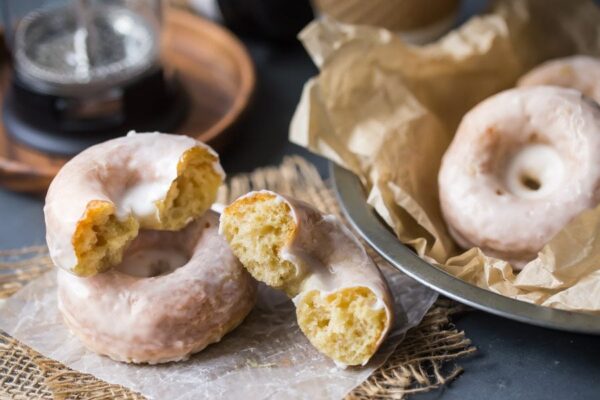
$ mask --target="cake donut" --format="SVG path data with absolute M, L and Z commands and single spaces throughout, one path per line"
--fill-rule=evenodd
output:
M 141 231 L 128 248 L 121 264 L 105 272 L 83 279 L 61 269 L 58 273 L 58 304 L 65 323 L 88 349 L 121 362 L 146 363 L 152 364 L 183 360 L 212 343 L 220 341 L 223 336 L 241 323 L 253 307 L 256 297 L 256 282 L 241 265 L 229 248 L 228 244 L 218 233 L 218 214 L 209 211 L 180 231 Z
M 574 217 L 584 210 L 596 206 L 600 199 L 600 106 L 577 91 L 560 87 L 539 86 L 510 89 L 495 95 L 481 102 L 464 116 L 453 140 L 443 158 L 438 178 L 441 208 L 451 234 L 458 244 L 464 248 L 479 247 L 487 254 L 509 261 L 518 269 L 534 258 L 539 250 Z
M 546 85 L 557 86 L 576 89 L 595 101 L 600 103 L 600 59 L 581 55 L 577 55 L 548 61 L 536 67 L 522 77 L 518 82 L 517 86 L 533 86 Z
M 127 246 L 137 235 L 140 229 L 177 230 L 205 212 L 215 200 L 217 191 L 225 175 L 219 163 L 218 155 L 208 146 L 187 136 L 156 133 L 132 134 L 93 146 L 80 153 L 64 165 L 52 182 L 47 193 L 44 209 L 47 242 L 50 256 L 56 266 L 80 276 L 90 276 L 106 270 L 119 263 Z
M 377 267 L 355 236 L 335 216 L 323 214 L 308 204 L 268 191 L 259 191 L 247 194 L 226 207 L 220 218 L 220 232 L 230 244 L 232 250 L 249 272 L 258 280 L 278 289 L 284 290 L 296 305 L 296 315 L 299 327 L 315 348 L 332 359 L 340 366 L 365 365 L 383 341 L 392 324 L 393 314 L 392 298 L 385 280 Z
M 227 243 L 218 233 L 218 215 L 208 209 L 213 202 L 224 176 L 216 154 L 211 148 L 189 137 L 156 133 L 132 134 L 91 147 L 67 162 L 50 185 L 44 209 L 49 251 L 54 264 L 59 267 L 58 280 L 59 309 L 67 326 L 91 350 L 119 361 L 152 364 L 184 359 L 221 338 L 240 323 L 253 307 L 256 295 L 256 283 L 232 253 Z

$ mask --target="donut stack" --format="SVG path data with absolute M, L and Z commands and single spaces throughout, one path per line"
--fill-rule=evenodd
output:
M 271 192 L 251 193 L 230 205 L 221 219 L 219 235 L 219 215 L 210 210 L 225 175 L 219 163 L 218 155 L 209 147 L 189 137 L 157 133 L 132 134 L 91 147 L 72 159 L 63 167 L 50 186 L 44 209 L 50 255 L 59 270 L 58 281 L 59 308 L 66 324 L 88 349 L 118 361 L 151 364 L 183 360 L 221 338 L 241 323 L 251 310 L 256 300 L 256 278 L 289 294 L 296 304 L 299 325 L 316 348 L 340 365 L 364 365 L 376 351 L 389 331 L 393 315 L 391 295 L 384 279 L 357 239 L 334 216 L 325 216 L 310 206 Z
M 50 186 L 44 209 L 50 257 L 59 268 L 58 283 L 59 308 L 68 327 L 89 349 L 119 361 L 150 364 L 181 360 L 215 342 L 242 322 L 255 302 L 256 284 L 232 253 L 223 238 L 218 235 L 218 216 L 209 210 L 224 176 L 217 154 L 207 146 L 189 137 L 156 133 L 132 134 L 94 146 L 76 156 L 63 167 Z

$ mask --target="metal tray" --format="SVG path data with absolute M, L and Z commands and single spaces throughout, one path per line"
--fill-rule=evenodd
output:
M 475 286 L 454 277 L 420 258 L 410 249 L 399 241 L 393 233 L 366 202 L 366 194 L 358 178 L 347 170 L 330 163 L 330 174 L 334 183 L 334 187 L 344 213 L 357 231 L 375 250 L 393 266 L 430 288 L 454 300 L 493 314 L 533 325 L 566 331 L 600 335 L 600 316 L 561 310 L 544 307 L 508 298 Z

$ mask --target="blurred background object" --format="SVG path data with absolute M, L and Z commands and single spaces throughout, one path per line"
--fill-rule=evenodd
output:
M 112 0 L 28 1 L 9 0 L 2 2 L 6 42 L 13 59 L 14 72 L 4 105 L 3 118 L 6 130 L 15 139 L 31 147 L 47 153 L 66 155 L 72 155 L 95 143 L 117 136 L 129 130 L 172 130 L 183 116 L 185 108 L 183 98 L 172 80 L 166 79 L 160 60 L 160 42 L 162 9 L 161 0 Z
M 455 25 L 460 6 L 461 0 L 311 0 L 290 0 L 286 1 L 270 0 L 173 0 L 176 4 L 188 6 L 205 17 L 224 24 L 238 34 L 250 35 L 277 41 L 288 41 L 294 39 L 300 30 L 315 16 L 326 16 L 347 24 L 366 25 L 384 28 L 398 33 L 412 43 L 421 44 L 438 38 Z
M 355 0 L 313 0 L 316 8 L 319 12 L 343 23 L 381 27 L 399 33 L 405 40 L 417 44 L 425 43 L 440 37 L 449 30 L 455 23 L 461 0 L 371 0 L 367 1 Z
M 93 144 L 126 134 L 130 130 L 141 132 L 162 131 L 190 135 L 219 149 L 228 142 L 234 132 L 231 128 L 239 119 L 250 102 L 255 85 L 255 71 L 246 47 L 227 30 L 208 20 L 183 10 L 164 6 L 167 2 L 159 0 L 1 0 L 0 11 L 7 28 L 0 31 L 0 135 L 0 184 L 17 191 L 43 192 L 60 167 L 74 154 Z
M 188 4 L 192 9 L 208 18 L 224 24 L 233 31 L 238 34 L 265 38 L 269 40 L 281 42 L 295 40 L 297 33 L 314 18 L 310 0 L 181 0 L 175 0 L 181 4 Z

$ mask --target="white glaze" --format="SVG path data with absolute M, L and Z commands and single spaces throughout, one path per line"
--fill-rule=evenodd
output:
M 314 223 L 307 218 L 298 225 L 298 229 L 304 229 L 309 232 L 310 240 L 302 239 L 302 234 L 297 235 L 295 239 L 281 249 L 280 256 L 294 265 L 299 273 L 306 276 L 300 288 L 300 293 L 293 300 L 296 305 L 306 292 L 318 290 L 324 297 L 343 288 L 354 287 L 365 287 L 369 289 L 375 294 L 377 301 L 373 308 L 381 308 L 386 307 L 384 299 L 391 299 L 386 283 L 379 270 L 356 237 L 334 215 L 322 215 L 320 221 Z M 297 202 L 292 207 L 296 210 L 299 206 Z
M 529 86 L 550 85 L 571 88 L 578 90 L 587 96 L 600 103 L 600 59 L 581 55 L 577 55 L 548 61 L 538 66 L 519 79 L 518 86 Z
M 233 255 L 227 243 L 217 232 L 218 216 L 210 211 L 180 232 L 142 231 L 129 248 L 128 253 L 132 254 L 150 249 L 155 252 L 165 251 L 164 257 L 171 257 L 175 248 L 181 254 L 188 252 L 190 257 L 189 261 L 171 273 L 155 277 L 142 278 L 123 273 L 119 267 L 91 278 L 80 278 L 59 269 L 58 276 L 59 308 L 68 326 L 89 349 L 119 361 L 157 363 L 181 360 L 211 344 L 220 340 L 224 334 L 239 324 L 251 309 L 255 301 L 256 283 Z
M 177 176 L 177 165 L 183 153 L 193 147 L 201 147 L 218 156 L 211 148 L 200 142 L 187 136 L 163 134 L 157 132 L 140 134 L 131 131 L 127 136 L 111 140 L 89 148 L 70 160 L 59 172 L 52 182 L 47 193 L 44 211 L 47 232 L 46 237 L 50 255 L 55 265 L 71 272 L 78 262 L 71 242 L 78 222 L 83 215 L 89 202 L 95 200 L 107 201 L 115 205 L 117 218 L 123 219 L 132 214 L 140 223 L 142 228 L 155 225 L 159 222 L 156 202 L 165 198 L 172 182 Z M 214 170 L 224 177 L 224 172 L 219 163 L 215 161 Z
M 463 248 L 478 246 L 488 254 L 511 261 L 518 267 L 536 256 L 537 252 L 563 227 L 577 214 L 598 204 L 600 195 L 600 106 L 582 97 L 579 91 L 557 87 L 538 86 L 507 90 L 485 100 L 465 115 L 449 148 L 443 158 L 439 176 L 439 184 L 441 207 L 451 234 Z M 529 172 L 542 184 L 538 192 L 532 193 L 519 182 L 523 172 Z

